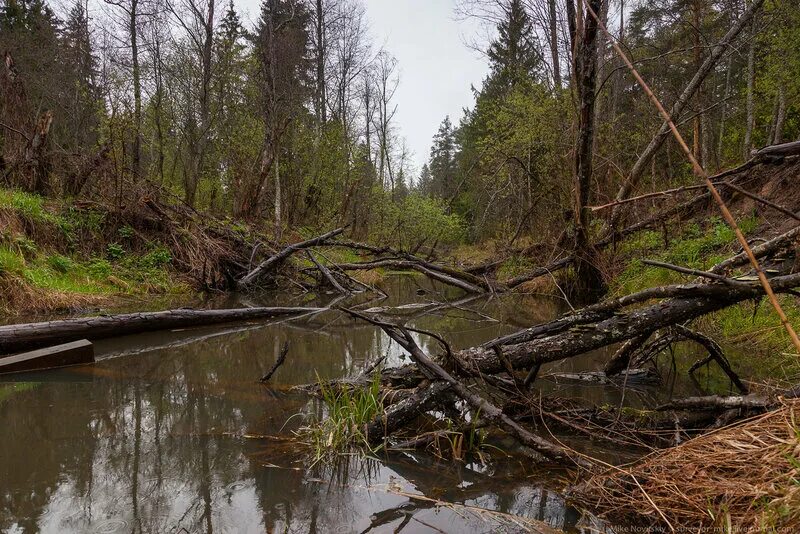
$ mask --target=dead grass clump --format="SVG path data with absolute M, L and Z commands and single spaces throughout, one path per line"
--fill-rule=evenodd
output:
M 12 276 L 0 276 L 0 315 L 11 316 L 25 314 L 34 314 L 79 311 L 88 308 L 104 305 L 110 303 L 110 297 L 99 295 L 86 295 L 49 289 L 43 289 L 32 286 L 20 278 Z
M 646 523 L 697 532 L 715 528 L 722 532 L 767 531 L 800 532 L 800 401 L 790 401 L 781 408 L 758 417 L 699 437 L 671 449 L 653 454 L 632 466 L 611 469 L 581 485 L 576 494 L 586 506 L 598 511 L 613 522 L 632 524 Z
M 375 269 L 370 270 L 358 271 L 350 274 L 353 278 L 362 283 L 368 285 L 373 286 L 381 282 L 386 278 L 384 274 L 381 270 Z

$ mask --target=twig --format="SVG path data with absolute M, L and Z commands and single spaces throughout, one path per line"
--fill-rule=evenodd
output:
M 260 382 L 264 383 L 270 380 L 271 377 L 284 362 L 288 353 L 289 347 L 289 342 L 285 341 L 280 351 L 278 358 L 271 368 L 260 380 Z
M 742 283 L 719 274 L 711 273 L 706 271 L 683 267 L 659 261 L 645 259 L 641 260 L 643 264 L 666 269 L 685 274 L 705 278 L 724 283 L 728 285 L 739 285 Z

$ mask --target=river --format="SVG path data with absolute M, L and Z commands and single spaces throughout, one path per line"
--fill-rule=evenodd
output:
M 287 391 L 289 386 L 357 374 L 383 355 L 390 366 L 405 362 L 403 351 L 378 329 L 344 319 L 337 311 L 318 315 L 277 322 L 172 331 L 133 336 L 96 343 L 97 364 L 0 380 L 0 420 L 3 432 L 0 454 L 0 531 L 9 533 L 130 532 L 164 533 L 229 532 L 471 532 L 522 531 L 528 528 L 512 516 L 522 516 L 567 532 L 596 532 L 594 520 L 565 504 L 561 491 L 568 482 L 563 471 L 538 469 L 527 457 L 513 453 L 514 445 L 498 436 L 493 444 L 509 453 L 491 452 L 485 465 L 477 457 L 468 463 L 439 459 L 428 453 L 395 453 L 367 459 L 345 455 L 337 465 L 306 467 L 304 450 L 290 438 L 309 414 L 320 413 L 319 401 Z M 478 298 L 456 307 L 417 317 L 408 309 L 408 324 L 442 333 L 458 349 L 555 317 L 566 309 L 563 301 L 533 294 Z M 372 305 L 389 306 L 464 298 L 461 293 L 418 276 L 389 276 L 382 285 L 390 297 Z M 543 378 L 544 388 L 597 403 L 620 401 L 618 388 L 555 383 Z M 266 294 L 206 303 L 213 306 L 326 304 L 331 295 L 313 299 Z M 595 368 L 602 353 L 553 364 L 543 373 Z M 290 341 L 288 358 L 267 387 L 257 381 L 272 365 L 284 341 Z M 573 437 L 570 445 L 618 460 L 617 453 Z M 496 514 L 477 513 L 471 506 L 494 510 Z M 419 338 L 423 346 L 435 351 L 430 340 Z

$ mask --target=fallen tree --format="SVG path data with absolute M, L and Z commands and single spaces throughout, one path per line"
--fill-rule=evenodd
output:
M 273 271 L 292 255 L 301 250 L 324 244 L 333 238 L 341 234 L 345 228 L 339 228 L 308 240 L 290 245 L 261 263 L 242 277 L 237 282 L 237 288 L 240 290 L 248 290 L 255 286 L 259 280 L 269 273 Z
M 228 323 L 242 321 L 255 320 L 322 312 L 325 308 L 281 307 L 256 307 L 250 308 L 206 310 L 180 309 L 156 312 L 148 312 L 101 316 L 22 324 L 0 326 L 0 355 L 25 350 L 30 350 L 59 343 L 64 343 L 82 339 L 94 340 L 153 331 Z

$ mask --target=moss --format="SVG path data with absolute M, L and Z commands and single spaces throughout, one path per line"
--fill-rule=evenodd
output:
M 499 280 L 505 280 L 525 273 L 537 267 L 536 263 L 529 258 L 518 256 L 512 256 L 499 267 L 497 271 L 497 276 Z

